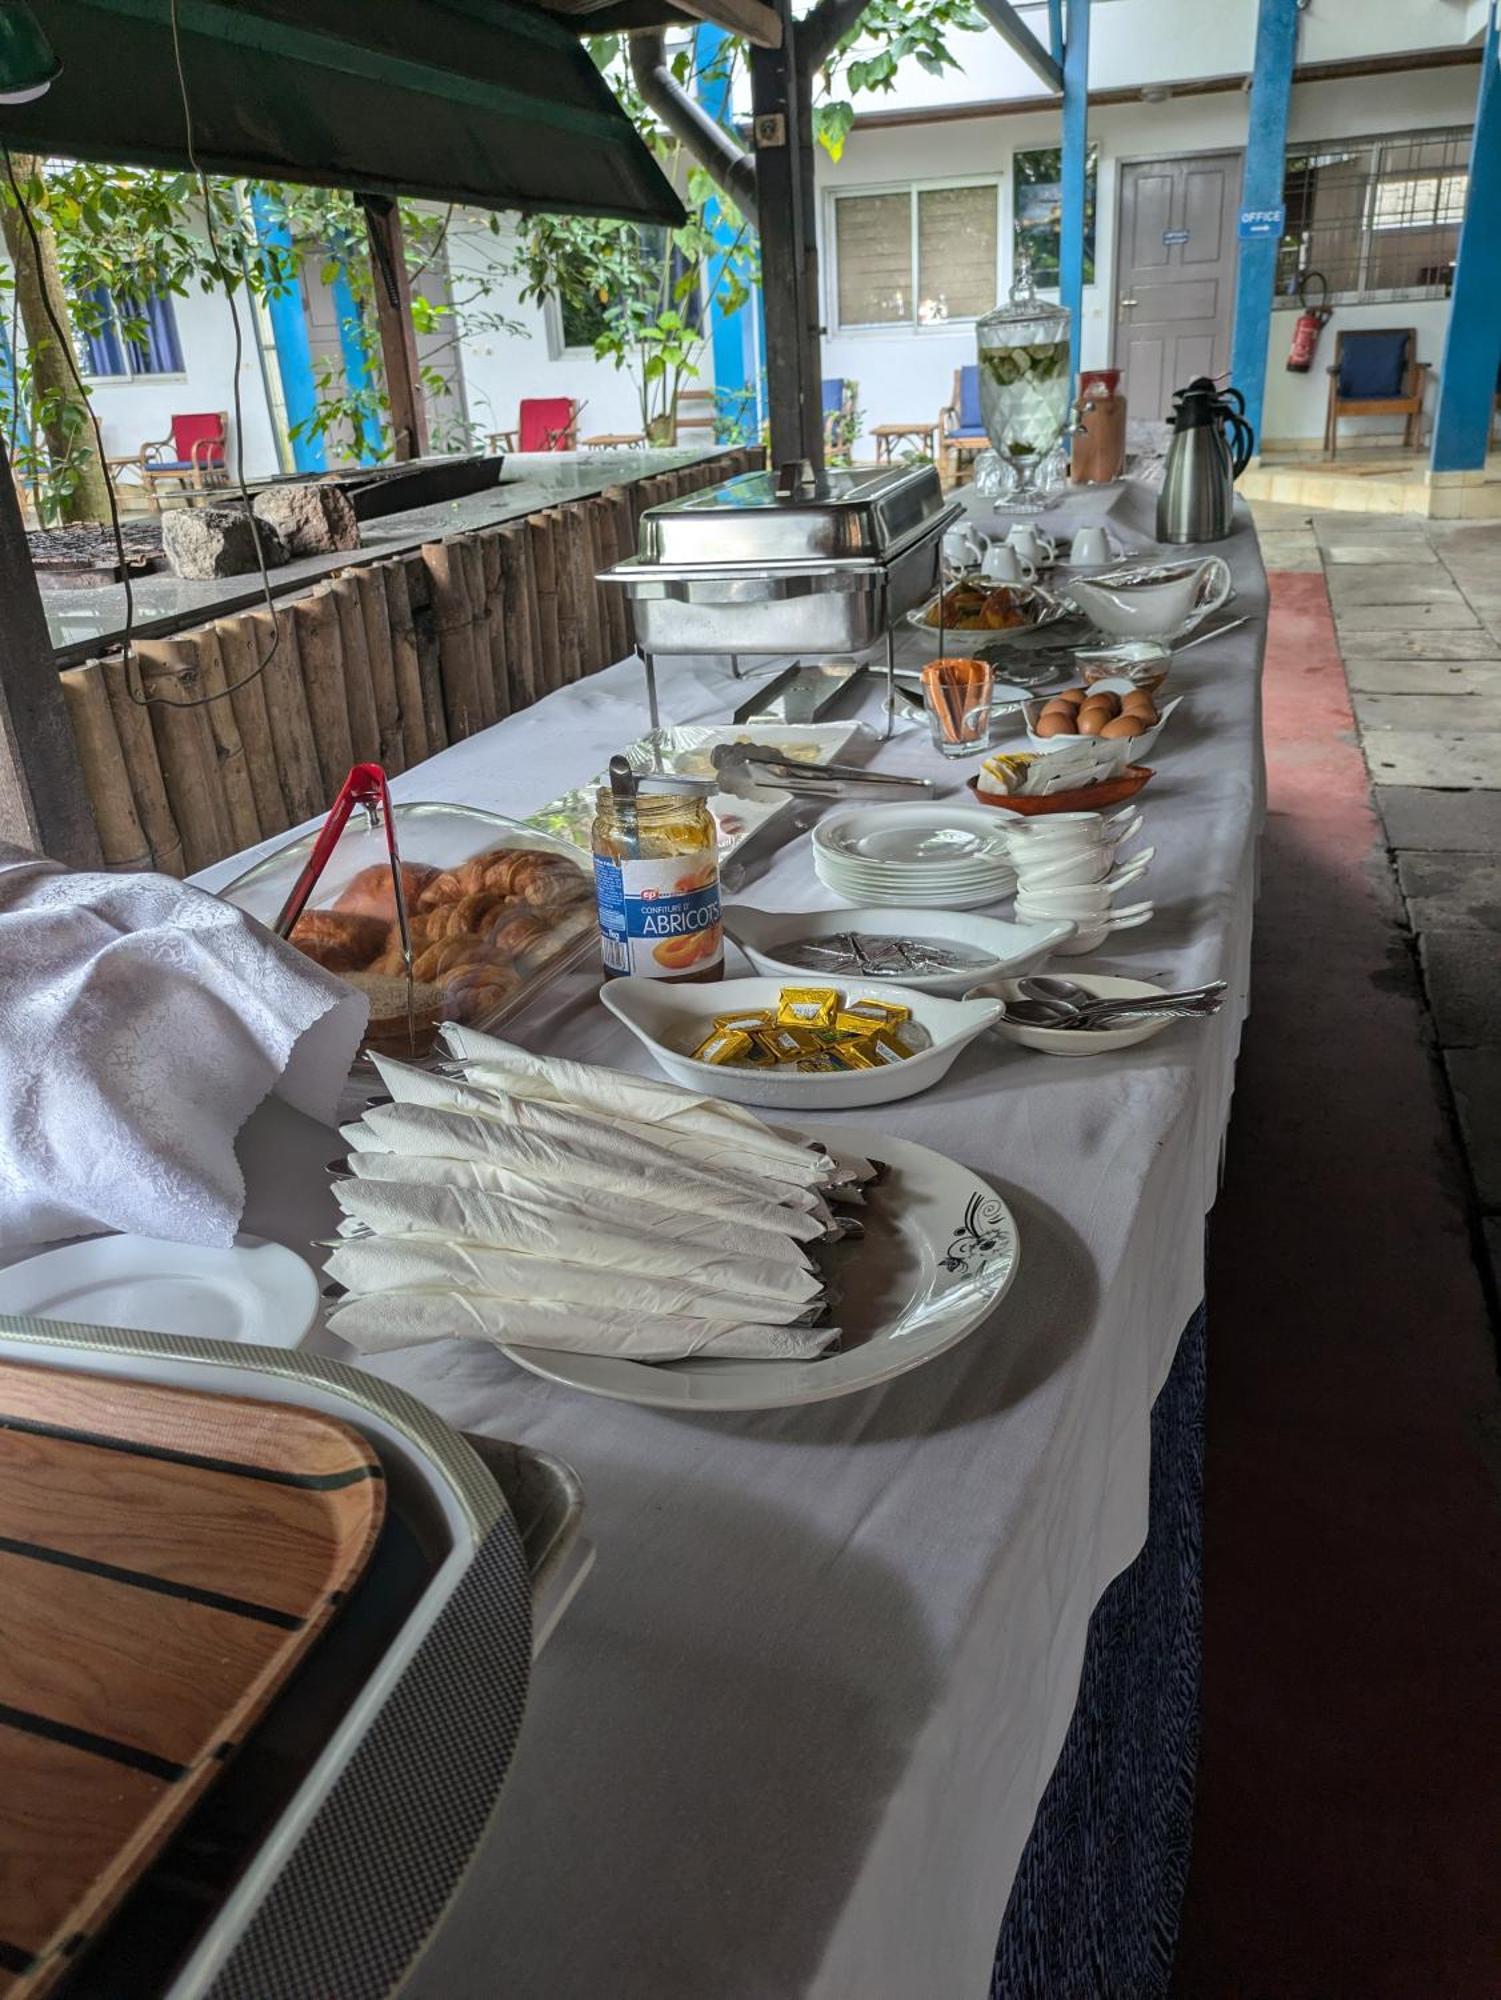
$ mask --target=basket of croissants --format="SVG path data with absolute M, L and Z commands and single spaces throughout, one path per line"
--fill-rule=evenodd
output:
M 410 992 L 396 912 L 392 869 L 387 861 L 373 862 L 354 875 L 328 907 L 306 909 L 292 928 L 290 942 L 309 957 L 366 993 L 372 1009 L 366 1045 L 393 1052 L 430 1047 L 439 1021 L 456 1020 L 480 1027 L 494 1023 L 527 987 L 594 926 L 593 886 L 581 866 L 563 852 L 499 844 L 451 868 L 404 860 L 402 870 L 412 952 Z

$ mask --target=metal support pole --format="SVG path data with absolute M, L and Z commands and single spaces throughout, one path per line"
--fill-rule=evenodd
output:
M 0 837 L 78 868 L 98 868 L 103 864 L 98 834 L 66 708 L 4 439 L 0 436 Z
M 1496 0 L 1492 1 L 1484 45 L 1465 214 L 1461 229 L 1437 398 L 1430 462 L 1433 473 L 1476 471 L 1485 468 L 1501 357 L 1501 316 L 1496 308 L 1501 289 L 1501 62 L 1501 24 Z
M 1287 120 L 1296 55 L 1299 12 L 1298 0 L 1260 0 L 1241 202 L 1242 211 L 1273 218 L 1283 209 Z M 1273 220 L 1264 234 L 1245 235 L 1240 242 L 1231 366 L 1232 381 L 1243 397 L 1256 451 L 1260 452 L 1268 348 L 1280 227 Z
M 1063 0 L 1048 0 L 1049 46 L 1053 61 L 1062 69 L 1065 49 L 1063 23 Z
M 799 57 L 790 0 L 777 0 L 785 29 L 780 49 L 752 48 L 750 58 L 762 267 L 767 333 L 767 361 L 772 464 L 805 459 L 821 472 L 824 456 L 819 339 L 821 330 L 812 141 L 811 77 Z
M 1078 375 L 1082 333 L 1088 148 L 1088 93 L 1090 0 L 1068 0 L 1067 27 L 1063 69 L 1062 144 L 1060 255 L 1060 301 L 1070 312 L 1070 363 L 1071 397 Z
M 402 224 L 396 202 L 387 196 L 362 195 L 372 267 L 373 289 L 391 419 L 394 456 L 398 462 L 426 455 L 429 445 L 426 409 L 417 356 Z
M 976 0 L 979 10 L 1004 41 L 1027 65 L 1050 91 L 1063 90 L 1063 78 L 1057 58 L 1045 48 L 1018 15 L 1011 0 Z
M 267 290 L 266 301 L 289 429 L 308 424 L 316 411 L 316 397 L 308 326 L 299 284 L 294 276 L 281 290 Z M 265 192 L 258 190 L 251 194 L 250 204 L 258 241 L 279 254 L 275 265 L 268 256 L 262 262 L 267 274 L 297 254 L 290 231 Z M 290 437 L 295 465 L 298 472 L 320 472 L 326 469 L 324 439 L 304 433 Z

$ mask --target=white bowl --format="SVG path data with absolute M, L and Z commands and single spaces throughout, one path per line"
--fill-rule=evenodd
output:
M 1174 1023 L 1165 1015 L 1160 1021 L 1142 1021 L 1118 1028 L 1099 1031 L 1037 1027 L 1001 1018 L 995 1025 L 994 1033 L 1020 1045 L 1054 1055 L 1077 1058 L 1107 1053 L 1149 1040 Z M 1102 999 L 1157 996 L 1166 989 L 1140 980 L 1112 976 L 1075 974 L 1075 983 Z M 999 998 L 1003 1002 L 1023 998 L 1016 978 L 985 982 L 971 990 L 971 997 Z
M 675 984 L 630 976 L 605 982 L 600 1000 L 650 1051 L 661 1070 L 674 1082 L 704 1095 L 787 1110 L 857 1108 L 911 1097 L 939 1081 L 965 1046 L 1000 1018 L 1001 1009 L 993 999 L 951 1000 L 887 982 L 826 981 L 799 969 L 796 979 L 734 979 L 704 984 Z M 783 985 L 835 985 L 845 1000 L 867 998 L 907 1005 L 919 1030 L 929 1038 L 929 1045 L 902 1062 L 875 1070 L 835 1072 L 737 1069 L 695 1061 L 688 1052 L 705 1040 L 717 1015 L 776 1006 Z
M 869 934 L 917 937 L 990 954 L 990 965 L 949 974 L 904 976 L 900 983 L 919 992 L 959 996 L 980 980 L 1040 970 L 1053 951 L 1073 935 L 1074 925 L 1065 918 L 1032 925 L 906 906 L 877 905 L 834 911 L 800 912 L 767 912 L 742 904 L 729 904 L 722 909 L 724 930 L 742 949 L 758 973 L 788 983 L 824 983 L 826 977 L 778 958 L 778 948 L 793 940 L 859 930 Z M 873 984 L 885 988 L 891 981 L 873 975 Z
M 1184 636 L 1229 599 L 1233 583 L 1227 562 L 1213 555 L 1201 561 L 1124 567 L 1090 576 L 1070 578 L 1063 593 L 1100 632 L 1111 638 L 1171 641 Z

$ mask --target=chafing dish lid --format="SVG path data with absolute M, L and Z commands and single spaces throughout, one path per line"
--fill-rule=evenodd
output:
M 927 464 L 874 471 L 831 470 L 815 477 L 805 465 L 746 474 L 646 511 L 640 523 L 639 554 L 642 563 L 693 566 L 763 565 L 826 560 L 885 561 L 946 514 L 937 469 Z

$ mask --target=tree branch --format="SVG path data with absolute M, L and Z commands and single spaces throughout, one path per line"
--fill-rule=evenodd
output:
M 839 42 L 858 22 L 867 9 L 870 0 L 819 0 L 819 4 L 794 27 L 794 51 L 798 66 L 811 75 L 825 64 Z

